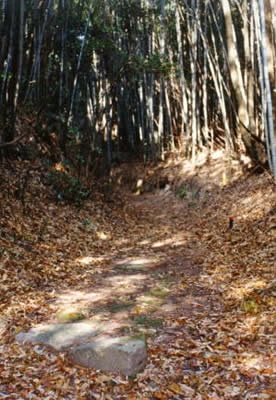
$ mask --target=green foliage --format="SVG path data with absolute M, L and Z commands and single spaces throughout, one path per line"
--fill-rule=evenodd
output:
M 172 68 L 172 66 L 170 62 L 164 56 L 159 54 L 160 53 L 152 53 L 145 61 L 145 66 L 146 70 L 152 72 L 156 72 L 164 75 L 168 75 Z
M 132 72 L 136 73 L 140 72 L 157 73 L 167 76 L 172 70 L 173 66 L 166 57 L 158 53 L 154 53 L 147 57 L 144 57 L 140 55 L 134 54 L 129 57 L 128 66 Z
M 79 179 L 72 175 L 64 169 L 65 170 L 59 170 L 55 169 L 50 172 L 48 176 L 51 183 L 56 191 L 58 200 L 64 199 L 75 204 L 79 206 L 83 203 L 84 200 L 88 198 L 89 194 L 89 190 L 83 185 Z
M 82 223 L 84 226 L 89 227 L 93 226 L 93 224 L 91 220 L 89 219 L 85 219 Z
M 153 288 L 150 290 L 150 294 L 156 297 L 163 298 L 165 298 L 169 293 L 169 289 L 168 289 L 164 287 L 156 287 L 158 288 Z
M 192 184 L 188 184 L 183 186 L 182 186 L 177 189 L 176 193 L 179 198 L 183 200 L 183 199 L 194 200 L 198 200 L 198 199 L 200 195 L 200 188 L 196 186 L 190 185 Z
M 177 190 L 177 194 L 180 199 L 182 199 L 186 198 L 187 194 L 187 189 L 185 187 L 181 187 Z
M 138 325 L 143 325 L 147 327 L 160 328 L 163 326 L 163 320 L 160 318 L 151 318 L 144 314 L 142 314 L 135 317 L 134 322 Z
M 70 127 L 69 127 L 68 131 L 68 135 L 72 143 L 76 143 L 81 134 L 80 130 L 76 127 L 72 126 Z
M 80 321 L 85 319 L 85 316 L 81 311 L 75 310 L 70 311 L 72 310 L 66 311 L 67 310 L 63 311 L 62 311 L 56 315 L 59 322 L 63 323 L 67 323 Z
M 240 308 L 243 312 L 251 314 L 255 314 L 259 312 L 260 310 L 260 306 L 256 300 L 257 299 L 250 299 L 250 298 L 242 301 Z

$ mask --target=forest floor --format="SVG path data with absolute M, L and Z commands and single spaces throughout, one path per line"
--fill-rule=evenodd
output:
M 205 400 L 228 399 L 276 399 L 275 330 L 275 238 L 276 234 L 275 187 L 269 174 L 243 173 L 240 167 L 232 161 L 226 162 L 222 154 L 216 153 L 209 159 L 199 159 L 196 167 L 178 160 L 165 163 L 159 168 L 149 168 L 146 172 L 140 165 L 122 166 L 115 171 L 113 179 L 116 185 L 108 187 L 104 195 L 97 191 L 79 208 L 63 200 L 56 201 L 43 176 L 45 168 L 38 162 L 19 161 L 2 167 L 0 185 L 1 222 L 0 227 L 0 298 L 0 399 L 67 399 L 78 400 L 101 399 L 162 399 L 201 399 Z M 142 335 L 146 338 L 148 350 L 148 362 L 144 371 L 132 378 L 87 369 L 74 365 L 61 354 L 38 346 L 17 344 L 15 335 L 41 323 L 56 322 L 62 313 L 72 307 L 82 317 L 108 325 L 111 335 Z M 139 195 L 133 190 L 138 180 L 143 179 L 144 193 Z M 229 228 L 229 216 L 233 218 L 233 227 Z

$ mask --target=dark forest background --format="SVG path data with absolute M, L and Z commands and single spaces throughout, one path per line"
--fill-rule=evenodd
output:
M 69 162 L 78 167 L 82 176 L 98 175 L 108 173 L 113 164 L 129 157 L 142 157 L 144 161 L 165 159 L 167 155 L 177 151 L 183 156 L 194 160 L 198 152 L 224 148 L 231 157 L 249 156 L 254 165 L 266 165 L 276 176 L 275 137 L 275 37 L 274 0 L 212 0 L 208 1 L 194 0 L 2 0 L 0 20 L 1 41 L 0 56 L 0 148 L 2 157 L 34 158 L 42 153 L 55 162 Z

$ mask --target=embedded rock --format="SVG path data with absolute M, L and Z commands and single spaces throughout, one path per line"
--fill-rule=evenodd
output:
M 81 322 L 62 324 L 55 324 L 41 325 L 32 329 L 27 332 L 21 332 L 15 336 L 18 343 L 31 343 L 49 346 L 58 351 L 64 351 L 71 361 L 84 367 L 98 369 L 105 372 L 119 373 L 123 375 L 130 376 L 134 375 L 142 369 L 146 365 L 147 355 L 146 345 L 143 340 L 129 337 L 112 337 L 104 335 L 98 324 L 87 321 L 88 322 Z
M 140 339 L 135 339 L 127 337 L 112 338 L 103 336 L 101 336 L 88 343 L 72 348 L 70 352 L 69 357 L 72 361 L 82 366 L 89 368 L 100 369 L 101 371 L 119 373 L 128 376 L 133 376 L 145 366 L 147 358 L 147 354 L 146 345 L 144 341 Z
M 27 332 L 21 332 L 16 336 L 16 340 L 21 343 L 37 343 L 50 346 L 57 350 L 64 350 L 70 346 L 77 345 L 83 341 L 83 340 L 87 340 L 97 335 L 99 331 L 97 324 L 88 322 L 78 322 L 80 323 L 57 324 L 46 325 L 42 325 L 38 327 L 33 328 Z

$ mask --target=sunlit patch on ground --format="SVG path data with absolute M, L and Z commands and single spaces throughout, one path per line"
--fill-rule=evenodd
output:
M 103 257 L 83 256 L 85 257 L 80 257 L 76 259 L 76 262 L 85 265 L 90 265 L 96 262 L 101 262 L 105 260 L 105 258 Z
M 172 237 L 164 239 L 165 240 L 159 240 L 153 243 L 151 247 L 154 249 L 155 248 L 161 248 L 165 246 L 169 246 L 176 247 L 184 246 L 187 242 L 187 240 L 185 239 L 183 239 L 183 235 L 181 233 L 177 235 L 173 235 Z
M 257 278 L 248 279 L 248 280 L 242 283 L 244 284 L 240 286 L 231 287 L 229 288 L 228 295 L 234 299 L 240 300 L 249 295 L 255 290 L 259 290 L 264 288 L 267 286 L 267 282 L 263 279 Z

